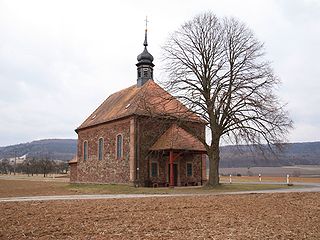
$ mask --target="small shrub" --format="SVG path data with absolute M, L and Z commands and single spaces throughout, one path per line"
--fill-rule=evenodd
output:
M 253 176 L 253 173 L 250 171 L 248 171 L 247 174 L 249 176 Z
M 295 177 L 300 177 L 301 173 L 299 170 L 295 170 L 294 172 L 293 170 L 292 176 Z

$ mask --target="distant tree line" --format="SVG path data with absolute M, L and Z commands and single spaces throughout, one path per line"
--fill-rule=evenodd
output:
M 0 163 L 0 173 L 3 174 L 16 174 L 14 173 L 26 174 L 30 176 L 41 174 L 45 177 L 49 174 L 62 174 L 67 173 L 69 168 L 68 166 L 68 162 L 60 161 L 56 161 L 51 159 L 47 156 L 42 156 L 44 157 L 32 157 L 28 158 L 22 162 L 20 163 L 13 163 L 13 164 L 7 159 L 3 159 Z

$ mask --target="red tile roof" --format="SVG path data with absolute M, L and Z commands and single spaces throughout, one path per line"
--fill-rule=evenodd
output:
M 204 146 L 199 140 L 182 128 L 178 126 L 175 124 L 173 124 L 157 141 L 150 149 L 151 150 L 157 151 L 162 150 L 186 150 L 193 151 L 206 152 L 206 150 Z
M 143 86 L 139 87 L 135 85 L 110 95 L 75 131 L 117 119 L 133 115 L 162 116 L 184 118 L 185 120 L 192 121 L 203 122 L 196 114 L 192 113 L 178 100 L 171 95 L 152 80 L 148 80 Z

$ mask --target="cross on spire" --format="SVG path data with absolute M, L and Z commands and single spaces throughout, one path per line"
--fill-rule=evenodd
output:
M 145 31 L 145 37 L 144 44 L 143 44 L 145 47 L 148 46 L 147 39 L 147 23 L 149 22 L 147 18 L 147 15 L 145 21 L 146 26 Z
M 146 31 L 147 29 L 147 25 L 149 21 L 148 22 L 147 15 L 145 21 L 146 27 Z

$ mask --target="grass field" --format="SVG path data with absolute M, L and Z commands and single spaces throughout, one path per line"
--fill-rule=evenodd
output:
M 0 197 L 26 196 L 45 195 L 58 195 L 81 194 L 164 194 L 187 193 L 209 193 L 231 191 L 239 191 L 262 190 L 288 188 L 285 177 L 268 177 L 262 176 L 262 181 L 260 184 L 258 176 L 232 176 L 232 184 L 229 184 L 229 176 L 221 176 L 220 180 L 222 184 L 216 188 L 210 189 L 203 187 L 193 187 L 157 188 L 145 188 L 143 187 L 137 188 L 127 185 L 97 184 L 69 184 L 69 179 L 64 176 L 47 177 L 37 176 L 15 175 L 0 175 Z M 303 178 L 291 177 L 290 182 L 307 183 L 320 183 L 320 178 Z M 272 182 L 278 183 L 273 185 Z
M 0 239 L 133 239 L 244 239 L 301 239 L 316 240 L 320 239 L 320 193 L 288 193 L 284 194 L 257 194 L 213 196 L 164 197 L 158 198 L 121 199 L 64 201 L 1 203 L 0 208 L 1 213 L 0 222 Z
M 29 196 L 52 195 L 86 194 L 177 194 L 182 193 L 186 194 L 199 193 L 205 194 L 208 193 L 232 191 L 266 190 L 271 189 L 288 188 L 288 185 L 258 184 L 223 184 L 213 189 L 212 188 L 200 187 L 153 188 L 145 188 L 143 187 L 137 188 L 127 185 L 97 184 L 71 184 L 63 182 L 46 181 L 9 180 L 0 179 L 0 197 Z
M 220 168 L 219 170 L 220 174 L 225 175 L 231 175 L 229 174 L 235 175 L 240 174 L 244 176 L 252 175 L 257 176 L 262 173 L 262 176 L 277 177 L 285 177 L 288 173 L 292 176 L 299 177 L 316 177 L 320 178 L 320 165 L 295 165 L 293 166 L 271 167 L 253 167 L 245 168 L 247 167 L 231 168 Z
M 290 177 L 290 182 L 297 183 L 320 183 L 320 177 L 316 178 L 298 177 Z M 259 177 L 257 176 L 232 176 L 232 181 L 235 182 L 249 182 L 247 183 L 254 182 L 259 182 Z M 264 182 L 267 183 L 273 182 L 282 183 L 286 183 L 286 176 L 282 177 L 266 176 L 262 176 L 262 185 Z M 229 182 L 229 176 L 221 176 L 220 178 L 221 182 Z

